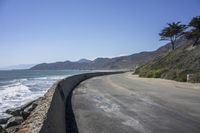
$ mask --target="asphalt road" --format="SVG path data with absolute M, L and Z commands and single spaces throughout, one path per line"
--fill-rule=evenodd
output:
M 200 133 L 200 84 L 181 83 L 173 81 L 158 79 L 139 78 L 129 73 L 120 74 L 93 78 L 85 81 L 78 86 L 74 92 L 72 98 L 72 105 L 79 133 Z

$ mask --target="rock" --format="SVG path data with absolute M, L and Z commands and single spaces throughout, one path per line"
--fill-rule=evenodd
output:
M 22 111 L 26 108 L 30 106 L 35 102 L 37 101 L 34 101 L 36 100 L 32 101 L 26 104 L 21 106 L 21 107 L 14 108 L 6 110 L 6 113 L 14 116 L 21 116 Z
M 18 125 L 20 125 L 23 121 L 24 120 L 23 117 L 17 116 L 13 117 L 11 117 L 8 121 L 5 127 L 8 128 Z
M 10 118 L 10 117 L 6 118 L 1 118 L 0 120 L 0 124 L 6 124 L 7 122 Z
M 17 126 L 12 126 L 14 127 L 10 127 L 6 129 L 6 133 L 16 133 L 19 129 L 19 127 Z
M 5 129 L 0 125 L 0 133 L 7 133 Z
M 23 110 L 21 115 L 22 115 L 25 120 L 30 114 L 37 106 L 38 105 L 37 102 L 33 102 L 32 104 Z
M 20 116 L 20 114 L 22 110 L 22 108 L 20 107 L 16 108 L 14 108 L 6 110 L 6 113 L 14 116 Z
M 22 115 L 23 119 L 27 119 L 27 118 L 30 114 L 30 112 L 24 111 L 23 110 Z
M 35 102 L 33 102 L 32 105 L 31 105 L 28 107 L 24 109 L 24 111 L 29 112 L 33 111 L 37 106 L 38 104 Z

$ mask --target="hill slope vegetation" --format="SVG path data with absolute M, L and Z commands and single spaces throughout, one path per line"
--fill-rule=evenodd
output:
M 140 77 L 145 77 L 162 78 L 174 80 L 179 81 L 183 81 L 183 82 L 187 80 L 187 74 L 192 74 L 191 82 L 200 82 L 200 46 L 197 46 L 193 47 L 191 42 L 187 41 L 186 40 L 185 45 L 184 45 L 179 48 L 174 50 L 175 51 L 167 52 L 156 58 L 143 65 L 136 69 L 136 74 L 139 74 Z

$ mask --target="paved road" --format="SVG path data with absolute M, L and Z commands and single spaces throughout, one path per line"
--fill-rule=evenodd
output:
M 200 133 L 200 84 L 196 84 L 180 83 L 172 81 L 159 79 L 153 79 L 139 78 L 129 73 L 121 74 L 93 78 L 85 81 L 77 87 L 73 94 L 72 100 L 72 104 L 78 128 L 79 133 Z

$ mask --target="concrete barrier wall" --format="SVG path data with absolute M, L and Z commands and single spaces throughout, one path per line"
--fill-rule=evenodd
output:
M 122 72 L 97 72 L 93 73 L 89 73 L 72 76 L 62 80 L 57 84 L 54 95 L 53 96 L 50 107 L 46 116 L 46 118 L 40 131 L 40 133 L 78 133 L 78 130 L 76 126 L 76 122 L 74 116 L 71 104 L 71 98 L 73 90 L 83 81 L 85 80 L 93 77 L 106 75 L 124 73 Z

